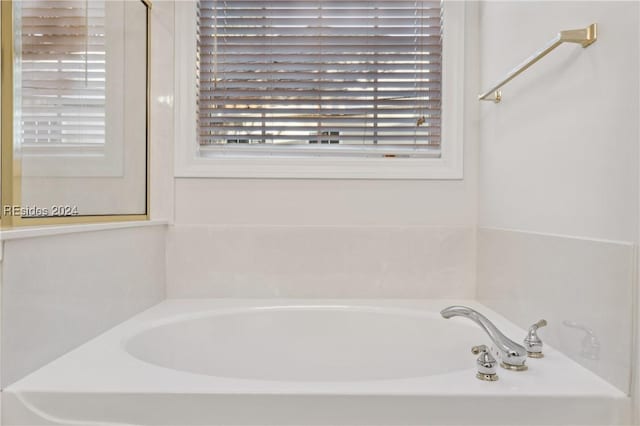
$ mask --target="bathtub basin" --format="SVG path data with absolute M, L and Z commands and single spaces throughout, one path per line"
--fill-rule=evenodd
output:
M 5 388 L 2 393 L 2 426 L 33 425 L 333 425 L 629 425 L 630 399 L 622 392 L 552 348 L 546 348 L 545 359 L 528 359 L 529 371 L 516 372 L 500 369 L 498 382 L 483 382 L 475 378 L 475 356 L 469 351 L 472 345 L 489 343 L 483 332 L 474 324 L 462 318 L 440 319 L 439 309 L 451 304 L 466 304 L 484 313 L 507 335 L 517 340 L 526 332 L 477 302 L 460 300 L 288 300 L 167 300 L 110 330 Z
M 477 327 L 470 323 L 446 321 L 430 312 L 416 310 L 336 305 L 319 306 L 309 305 L 247 308 L 209 313 L 177 319 L 148 328 L 127 339 L 123 345 L 129 353 L 141 360 L 167 368 L 205 375 L 256 380 L 341 382 L 398 379 L 427 376 L 468 369 L 470 365 L 469 349 L 479 338 Z

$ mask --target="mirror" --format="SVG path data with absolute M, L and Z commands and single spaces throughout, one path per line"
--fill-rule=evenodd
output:
M 13 200 L 19 200 L 19 210 L 11 214 L 22 219 L 53 218 L 88 218 L 108 220 L 147 216 L 148 122 L 148 7 L 144 1 L 80 0 L 24 0 L 12 2 L 14 61 L 13 96 L 13 130 L 14 179 L 20 179 L 14 186 Z

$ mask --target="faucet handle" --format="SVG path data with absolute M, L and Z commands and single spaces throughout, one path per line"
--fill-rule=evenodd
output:
M 547 325 L 547 320 L 541 319 L 530 327 L 527 335 L 524 340 L 524 345 L 527 350 L 528 356 L 532 358 L 540 358 L 544 357 L 542 352 L 543 342 L 539 337 L 537 333 L 538 329 Z
M 472 354 L 479 355 L 476 362 L 478 370 L 476 377 L 481 380 L 488 381 L 498 381 L 498 376 L 496 372 L 497 362 L 495 358 L 491 354 L 488 347 L 485 345 L 478 345 L 471 348 Z

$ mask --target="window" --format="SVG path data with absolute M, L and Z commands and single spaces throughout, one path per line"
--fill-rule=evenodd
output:
M 236 143 L 240 139 L 249 144 L 268 144 L 272 147 L 324 143 L 365 146 L 393 145 L 395 151 L 409 155 L 438 155 L 440 143 L 441 43 L 441 10 L 439 0 L 350 0 L 346 1 L 308 0 L 199 0 L 199 140 L 201 147 Z M 330 150 L 328 154 L 339 155 L 341 150 Z
M 176 9 L 178 40 L 176 76 L 177 107 L 176 137 L 186 142 L 176 147 L 176 167 L 178 176 L 265 177 L 325 177 L 460 178 L 462 173 L 461 136 L 462 104 L 459 99 L 462 85 L 464 4 L 430 0 L 201 0 L 191 4 L 179 3 Z

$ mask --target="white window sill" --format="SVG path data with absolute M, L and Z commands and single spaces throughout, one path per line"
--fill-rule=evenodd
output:
M 176 177 L 219 178 L 315 179 L 439 179 L 454 180 L 463 178 L 462 160 L 458 159 L 454 164 L 441 159 L 427 158 L 397 158 L 238 158 L 194 158 L 176 168 Z

